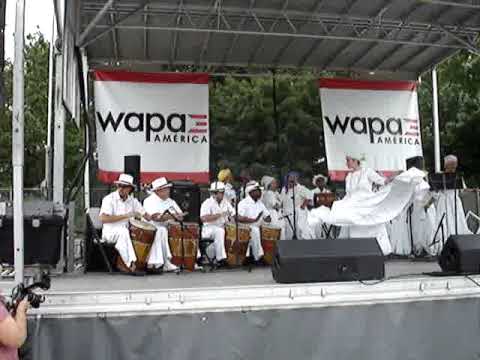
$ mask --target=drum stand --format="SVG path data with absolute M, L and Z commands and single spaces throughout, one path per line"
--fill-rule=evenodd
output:
M 179 221 L 180 225 L 181 237 L 181 241 L 182 257 L 182 261 L 180 265 L 178 270 L 176 272 L 177 275 L 180 275 L 180 273 L 183 273 L 185 268 L 185 255 L 184 236 L 184 224 L 183 220 L 179 220 L 177 218 L 177 221 Z

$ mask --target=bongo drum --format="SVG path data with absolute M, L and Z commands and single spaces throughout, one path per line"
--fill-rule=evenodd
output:
M 183 230 L 181 224 L 177 222 L 172 222 L 168 224 L 168 230 L 169 244 L 172 255 L 172 263 L 178 266 L 182 266 L 189 271 L 194 271 L 197 258 L 199 233 L 199 225 L 196 223 L 183 223 Z M 183 245 L 182 242 L 182 237 L 183 239 Z
M 267 264 L 272 265 L 277 245 L 277 241 L 280 240 L 281 232 L 281 228 L 269 225 L 262 225 L 260 229 L 261 233 L 261 241 L 262 247 L 264 251 L 264 260 Z
M 228 265 L 233 266 L 241 266 L 245 261 L 250 240 L 250 229 L 248 225 L 238 224 L 238 242 L 237 239 L 237 232 L 235 223 L 229 223 L 225 225 L 225 247 L 227 255 L 227 261 Z
M 136 264 L 136 269 L 142 271 L 146 270 L 149 255 L 153 243 L 155 239 L 156 227 L 149 223 L 140 220 L 130 219 L 129 222 L 129 232 L 133 247 L 137 258 Z M 131 270 L 123 261 L 120 256 L 117 256 L 116 264 L 119 269 L 123 271 L 130 272 Z

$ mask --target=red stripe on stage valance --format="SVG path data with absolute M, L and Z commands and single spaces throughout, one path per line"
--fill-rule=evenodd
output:
M 343 170 L 334 170 L 328 172 L 329 176 L 329 180 L 334 181 L 344 181 L 349 171 Z M 389 170 L 378 170 L 376 171 L 386 177 L 389 177 L 398 172 L 399 171 Z
M 317 85 L 321 88 L 340 89 L 367 90 L 385 90 L 408 91 L 416 91 L 417 82 L 413 81 L 387 81 L 365 80 L 359 80 L 336 78 L 320 78 Z
M 166 177 L 169 181 L 178 180 L 189 180 L 196 183 L 203 184 L 209 183 L 210 179 L 209 172 L 142 172 L 140 178 L 141 183 L 150 183 L 154 180 L 160 177 Z M 98 170 L 97 177 L 100 181 L 104 183 L 111 184 L 118 179 L 121 172 Z
M 119 71 L 100 71 L 94 70 L 94 81 L 113 81 L 126 82 L 149 83 L 170 83 L 174 84 L 178 83 L 193 84 L 208 84 L 209 80 L 209 73 L 151 73 L 141 72 Z

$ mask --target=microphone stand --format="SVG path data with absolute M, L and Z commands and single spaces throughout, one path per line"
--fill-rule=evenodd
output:
M 292 192 L 293 210 L 293 231 L 294 231 L 292 239 L 294 240 L 298 240 L 297 235 L 297 226 L 296 209 L 296 205 L 295 188 L 296 184 L 294 183 L 292 188 Z M 288 181 L 287 183 L 287 192 L 288 190 Z
M 235 201 L 235 241 L 238 249 L 239 239 L 239 232 L 238 213 L 238 204 L 240 200 L 240 189 L 237 193 L 237 191 L 235 191 L 236 196 Z M 237 251 L 235 254 L 235 263 L 237 263 L 239 258 L 239 255 Z M 232 243 L 230 246 L 230 249 L 234 249 L 234 245 Z

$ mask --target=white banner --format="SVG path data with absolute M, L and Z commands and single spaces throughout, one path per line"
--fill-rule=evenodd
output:
M 329 174 L 332 180 L 342 181 L 345 177 L 347 170 L 345 158 L 347 154 L 364 157 L 365 165 L 385 174 L 405 169 L 405 162 L 407 158 L 422 155 L 422 146 L 416 87 L 416 83 L 408 81 L 361 81 L 342 79 L 321 79 L 319 83 L 322 109 L 324 137 Z
M 139 73 L 120 71 L 96 71 L 94 84 L 97 145 L 99 170 L 98 177 L 102 182 L 112 183 L 124 169 L 124 155 L 141 155 L 141 181 L 148 183 L 160 176 L 165 176 L 170 180 L 186 179 L 205 184 L 209 181 L 209 124 L 208 120 L 209 106 L 208 74 L 180 73 Z

